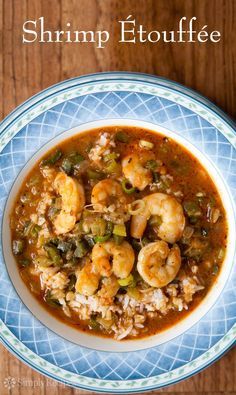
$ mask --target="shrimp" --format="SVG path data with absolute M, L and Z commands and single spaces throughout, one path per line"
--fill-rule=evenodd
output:
M 83 208 L 85 204 L 85 198 L 83 186 L 76 180 L 62 172 L 59 172 L 56 176 L 54 183 L 54 188 L 59 195 L 60 195 L 62 200 L 60 213 L 56 216 L 53 222 L 56 234 L 58 235 L 66 233 L 70 231 L 74 228 L 76 221 L 80 218 Z
M 113 241 L 107 241 L 107 242 L 95 244 L 92 251 L 92 262 L 95 268 L 95 272 L 100 273 L 101 276 L 105 277 L 109 277 L 113 274 L 118 278 L 127 278 L 133 268 L 135 257 L 133 249 L 129 243 L 124 240 L 119 246 Z
M 120 287 L 119 282 L 118 284 L 117 278 L 113 275 L 109 276 L 111 277 L 107 277 L 103 278 L 101 288 L 98 293 L 99 296 L 108 301 L 112 299 L 117 293 Z
M 122 163 L 122 168 L 125 178 L 130 182 L 132 186 L 137 188 L 141 191 L 145 189 L 147 185 L 152 182 L 152 174 L 151 170 L 144 167 L 148 160 L 155 158 L 153 152 L 141 152 L 140 154 L 136 153 L 132 153 L 123 158 Z
M 180 268 L 181 264 L 181 259 L 179 247 L 175 244 L 170 250 L 168 244 L 164 241 L 159 240 L 151 243 L 141 249 L 138 256 L 137 269 L 140 275 L 150 286 L 159 288 L 165 286 L 169 283 L 174 280 Z
M 147 224 L 148 219 L 153 215 L 160 216 L 162 221 L 157 233 L 159 238 L 169 243 L 174 243 L 181 238 L 185 225 L 185 219 L 183 209 L 180 203 L 173 197 L 166 194 L 160 193 L 155 193 L 144 197 L 143 200 L 145 203 L 145 207 L 143 211 L 139 214 L 132 216 L 131 224 L 131 228 L 130 232 L 132 237 L 137 238 L 141 238 L 143 234 Z
M 91 199 L 92 204 L 95 210 L 106 213 L 109 221 L 114 219 L 114 222 L 120 222 L 122 223 L 127 221 L 130 219 L 130 215 L 128 213 L 128 198 L 125 196 L 121 186 L 118 182 L 112 179 L 106 179 L 97 183 L 92 190 Z
M 77 279 L 75 286 L 76 291 L 83 295 L 87 296 L 91 296 L 92 295 L 97 291 L 99 284 L 100 279 L 100 275 L 97 273 L 93 272 L 93 267 L 91 262 L 87 262 L 83 268 L 76 273 Z

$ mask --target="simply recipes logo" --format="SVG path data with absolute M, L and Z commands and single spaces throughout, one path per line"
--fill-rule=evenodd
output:
M 48 387 L 54 388 L 52 387 L 60 387 L 65 388 L 66 386 L 67 385 L 63 382 L 59 382 L 45 378 L 43 379 L 37 378 L 39 379 L 31 379 L 24 377 L 17 377 L 9 376 L 4 378 L 2 383 L 4 388 L 5 388 L 9 391 L 11 391 L 14 389 L 21 387 L 37 388 L 37 387 L 41 388 Z M 0 394 L 1 392 L 1 382 L 0 384 Z
M 141 24 L 137 24 L 135 19 L 131 14 L 124 20 L 118 21 L 120 33 L 119 43 L 145 43 L 149 42 L 154 44 L 162 41 L 166 43 L 181 43 L 185 42 L 192 43 L 198 42 L 203 43 L 210 41 L 216 43 L 220 41 L 221 37 L 221 33 L 217 30 L 209 31 L 208 25 L 204 25 L 199 29 L 196 27 L 197 23 L 197 17 L 188 18 L 184 16 L 178 21 L 178 29 L 169 31 L 163 30 L 161 31 L 157 30 L 147 31 L 145 27 Z M 72 29 L 70 22 L 67 22 L 64 30 L 48 30 L 45 19 L 43 16 L 37 19 L 24 21 L 22 28 L 22 42 L 27 44 L 36 42 L 45 43 L 94 43 L 97 48 L 105 48 L 106 44 L 110 38 L 110 33 L 106 30 L 88 31 Z

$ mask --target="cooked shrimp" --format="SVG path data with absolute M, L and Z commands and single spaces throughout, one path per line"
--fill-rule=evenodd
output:
M 116 207 L 118 203 L 123 204 L 127 203 L 126 202 L 126 198 L 123 193 L 121 185 L 116 181 L 112 179 L 106 179 L 97 183 L 94 187 L 92 191 L 91 197 L 91 201 L 95 208 L 99 210 L 105 210 L 111 206 L 116 204 Z
M 59 172 L 56 177 L 54 181 L 54 188 L 59 195 L 60 195 L 62 200 L 60 213 L 56 216 L 53 222 L 55 228 L 55 232 L 57 235 L 66 233 L 70 231 L 74 228 L 76 222 L 80 217 L 82 211 L 85 204 L 85 199 L 83 186 L 76 180 L 62 172 Z
M 130 273 L 133 267 L 134 263 L 135 257 L 133 249 L 129 243 L 124 240 L 119 246 L 113 241 L 107 241 L 107 242 L 95 244 L 92 251 L 92 261 L 96 272 L 105 277 L 110 277 L 113 272 L 115 276 L 119 278 L 126 278 Z
M 137 269 L 140 275 L 150 286 L 159 288 L 165 286 L 169 283 L 174 280 L 180 268 L 181 264 L 181 259 L 179 247 L 175 244 L 170 250 L 167 243 L 163 241 L 157 241 L 152 243 L 151 243 L 141 249 L 138 256 Z
M 121 222 L 126 222 L 131 217 L 128 213 L 128 199 L 125 195 L 120 184 L 116 181 L 112 179 L 106 179 L 97 183 L 94 187 L 92 191 L 91 197 L 91 201 L 95 210 L 102 212 L 109 213 L 110 216 L 113 217 L 115 222 L 120 219 Z
M 145 168 L 145 165 L 149 159 L 154 159 L 154 154 L 151 152 L 140 152 L 140 154 L 136 153 L 132 153 L 123 158 L 122 163 L 122 168 L 125 178 L 130 182 L 132 186 L 137 188 L 142 191 L 146 186 L 152 182 L 152 173 L 150 169 Z
M 98 295 L 104 299 L 109 300 L 116 295 L 120 287 L 119 282 L 118 284 L 117 278 L 113 275 L 109 276 L 111 277 L 107 277 L 103 278 L 102 283 L 101 289 L 99 290 Z
M 94 272 L 93 269 L 91 262 L 87 262 L 83 268 L 76 273 L 77 277 L 77 280 L 75 286 L 76 291 L 83 295 L 88 296 L 93 295 L 96 291 L 98 288 L 100 278 L 99 274 Z
M 132 216 L 131 224 L 131 228 L 130 232 L 132 237 L 137 238 L 141 238 L 143 234 L 147 224 L 148 219 L 153 215 L 160 216 L 162 222 L 158 230 L 158 237 L 165 241 L 169 243 L 174 243 L 180 239 L 183 233 L 185 225 L 185 219 L 183 209 L 180 203 L 173 197 L 166 194 L 160 193 L 155 193 L 142 198 L 145 203 L 145 209 L 140 214 Z

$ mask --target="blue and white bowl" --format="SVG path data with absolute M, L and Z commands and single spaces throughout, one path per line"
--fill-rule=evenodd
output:
M 236 156 L 236 139 L 232 123 L 224 114 L 208 101 L 189 90 L 174 83 L 146 75 L 127 73 L 109 73 L 87 76 L 67 81 L 56 85 L 35 96 L 19 107 L 2 122 L 0 146 L 0 180 L 1 218 L 9 194 L 2 227 L 2 242 L 5 260 L 0 255 L 0 325 L 2 342 L 21 359 L 34 368 L 48 376 L 73 386 L 97 391 L 118 392 L 136 392 L 161 387 L 176 382 L 197 372 L 215 360 L 234 343 L 236 335 L 236 271 L 234 263 L 235 245 Z M 90 341 L 81 338 L 81 334 L 73 333 L 48 317 L 44 309 L 41 316 L 36 304 L 19 278 L 11 252 L 9 232 L 8 217 L 12 202 L 11 196 L 15 195 L 21 181 L 36 157 L 40 156 L 52 145 L 71 134 L 96 126 L 110 124 L 135 124 L 168 134 L 193 152 L 207 169 L 221 193 L 228 217 L 230 237 L 225 262 L 218 281 L 202 304 L 196 310 L 178 325 L 158 336 L 139 341 L 121 342 L 117 348 L 108 342 L 114 342 L 89 336 Z

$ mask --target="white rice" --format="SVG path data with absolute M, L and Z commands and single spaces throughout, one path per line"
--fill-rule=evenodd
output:
M 192 300 L 194 294 L 204 288 L 199 282 L 196 276 L 190 277 L 184 275 L 178 283 L 171 284 L 162 289 L 150 288 L 140 290 L 141 300 L 138 300 L 126 294 L 118 293 L 115 297 L 110 299 L 109 303 L 102 297 L 98 293 L 91 296 L 85 296 L 73 291 L 65 292 L 69 280 L 68 275 L 57 267 L 51 268 L 38 267 L 38 273 L 40 273 L 41 285 L 43 289 L 50 290 L 52 296 L 59 301 L 65 314 L 70 317 L 72 311 L 82 320 L 90 320 L 95 314 L 107 321 L 111 320 L 115 316 L 116 318 L 108 332 L 114 336 L 118 341 L 128 336 L 134 337 L 146 331 L 145 324 L 147 319 L 165 315 L 172 310 L 179 311 L 188 310 L 189 304 Z
M 96 142 L 95 146 L 91 149 L 88 155 L 90 160 L 96 163 L 99 163 L 103 158 L 105 156 L 111 153 L 111 148 L 116 146 L 114 141 L 111 135 L 107 133 L 102 133 L 99 137 L 99 138 Z
M 106 305 L 103 300 L 98 295 L 88 296 L 84 296 L 74 292 L 74 298 L 71 299 L 72 292 L 67 298 L 69 307 L 76 312 L 81 320 L 87 320 L 98 313 L 103 319 L 108 320 L 112 319 L 112 314 L 116 315 L 117 319 L 110 329 L 116 339 L 120 340 L 128 336 L 132 337 L 136 336 L 145 329 L 145 322 L 148 317 L 153 318 L 159 314 L 166 315 L 169 311 L 174 310 L 180 311 L 188 309 L 188 304 L 192 299 L 193 295 L 200 290 L 204 288 L 196 283 L 192 278 L 186 277 L 179 285 L 173 284 L 165 288 L 165 292 L 161 289 L 150 288 L 142 291 L 142 300 L 138 301 L 127 294 L 118 294 L 114 299 L 112 304 Z

